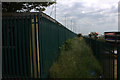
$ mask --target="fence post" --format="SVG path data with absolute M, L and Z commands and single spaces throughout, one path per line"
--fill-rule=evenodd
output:
M 0 80 L 2 79 L 2 4 L 0 0 Z
M 117 80 L 120 80 L 120 44 L 117 48 L 117 56 L 118 54 L 117 61 Z
M 114 80 L 115 76 L 114 73 L 115 75 L 115 62 L 114 51 L 114 47 L 112 52 L 113 56 L 113 80 Z

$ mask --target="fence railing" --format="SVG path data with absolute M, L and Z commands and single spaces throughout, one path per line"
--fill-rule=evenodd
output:
M 114 58 L 114 46 L 111 44 L 104 42 L 99 41 L 94 39 L 88 38 L 84 38 L 85 40 L 91 48 L 94 54 L 95 57 L 96 55 L 96 58 L 100 63 L 103 69 L 102 72 L 104 73 L 101 74 L 103 79 L 114 80 L 115 76 L 114 65 L 115 64 L 114 61 L 115 61 Z
M 120 80 L 120 44 L 117 48 L 117 53 L 118 51 L 117 56 L 117 80 Z

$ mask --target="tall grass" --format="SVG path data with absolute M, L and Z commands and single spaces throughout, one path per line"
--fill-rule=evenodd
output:
M 50 78 L 98 78 L 99 75 L 102 74 L 102 69 L 99 63 L 93 55 L 93 53 L 91 49 L 85 42 L 82 38 L 74 38 L 76 39 L 68 40 L 66 41 L 64 45 L 60 48 L 60 54 L 58 60 L 54 63 L 50 69 Z

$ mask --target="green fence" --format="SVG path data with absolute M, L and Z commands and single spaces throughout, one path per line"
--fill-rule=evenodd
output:
M 120 80 L 120 44 L 117 49 L 118 54 L 117 52 L 118 55 L 117 60 L 117 80 Z
M 107 80 L 105 79 L 110 80 L 114 80 L 115 76 L 114 78 L 115 75 L 114 70 L 114 64 L 113 66 L 114 62 L 114 55 L 113 57 L 114 52 L 114 48 L 112 44 L 107 43 L 103 42 L 93 39 L 88 38 L 84 38 L 85 40 L 92 49 L 94 54 L 96 57 L 96 58 L 100 63 L 103 69 L 102 72 L 101 76 L 102 75 L 103 80 Z
M 10 79 L 16 78 L 14 79 L 33 78 L 47 78 L 49 75 L 49 69 L 54 61 L 56 60 L 59 54 L 59 47 L 68 39 L 76 37 L 76 34 L 72 32 L 56 21 L 48 16 L 42 13 L 18 13 L 12 14 L 8 13 L 10 14 L 3 14 L 2 23 L 2 39 L 3 43 L 2 64 L 2 75 L 3 79 Z

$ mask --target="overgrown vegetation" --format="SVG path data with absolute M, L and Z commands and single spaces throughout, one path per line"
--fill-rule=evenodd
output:
M 58 60 L 54 63 L 50 69 L 50 78 L 98 78 L 101 73 L 102 75 L 102 69 L 99 63 L 93 55 L 93 53 L 91 49 L 85 42 L 82 38 L 74 38 L 76 39 L 68 40 L 66 41 L 64 45 L 60 48 L 60 54 Z
M 30 12 L 33 8 L 34 10 L 35 11 L 39 11 L 37 12 L 45 11 L 47 7 L 55 3 L 56 2 L 47 2 L 49 1 L 41 2 L 36 2 L 32 1 L 34 2 L 3 2 L 2 5 L 2 12 L 5 12 L 3 13 L 8 12 Z M 51 1 L 53 0 L 48 0 Z M 17 6 L 16 7 L 16 5 L 17 5 Z

